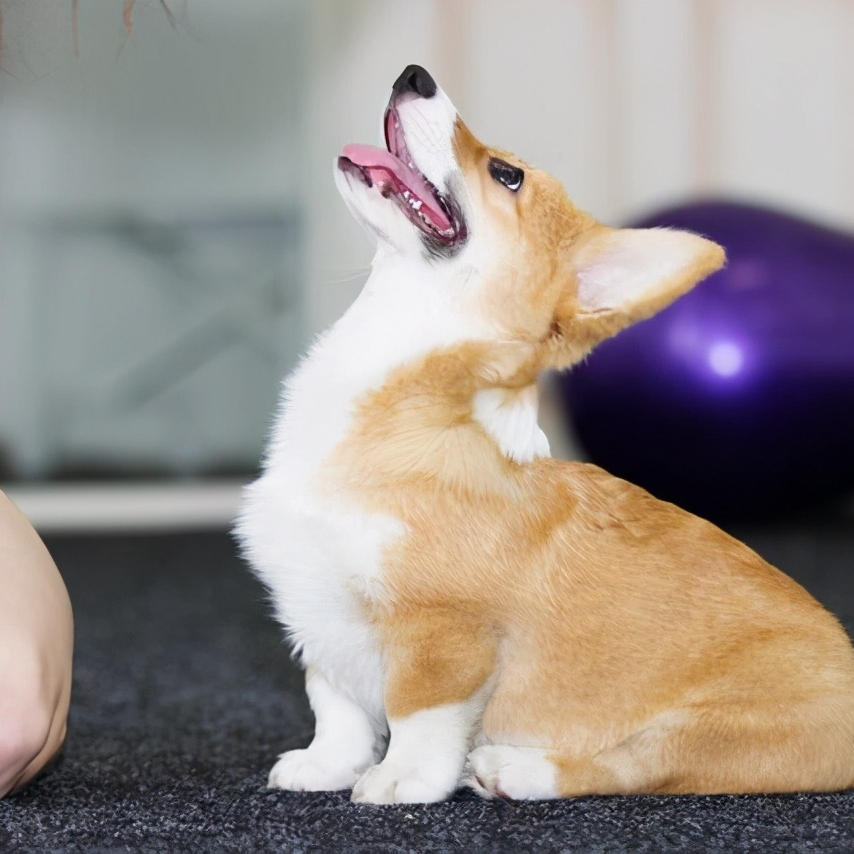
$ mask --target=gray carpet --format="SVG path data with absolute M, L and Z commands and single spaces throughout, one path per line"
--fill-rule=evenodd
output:
M 483 802 L 464 792 L 441 805 L 379 808 L 351 805 L 344 793 L 314 795 L 265 791 L 266 773 L 276 753 L 308 742 L 313 727 L 298 674 L 289 662 L 267 610 L 262 589 L 242 567 L 226 534 L 158 537 L 52 538 L 48 543 L 67 580 L 77 618 L 76 672 L 70 737 L 61 762 L 30 788 L 0 803 L 0 852 L 336 852 L 776 852 L 854 852 L 854 793 L 750 797 L 663 797 L 589 798 L 549 803 Z M 854 610 L 854 525 L 825 525 L 745 532 L 750 543 L 801 581 L 850 625 Z

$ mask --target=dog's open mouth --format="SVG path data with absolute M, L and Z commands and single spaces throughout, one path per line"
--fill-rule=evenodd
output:
M 355 176 L 369 187 L 376 187 L 383 196 L 393 201 L 429 241 L 449 248 L 463 242 L 466 232 L 459 209 L 450 196 L 440 192 L 414 164 L 408 150 L 397 112 L 391 105 L 385 115 L 385 134 L 387 149 L 359 144 L 347 145 L 338 161 L 339 169 Z

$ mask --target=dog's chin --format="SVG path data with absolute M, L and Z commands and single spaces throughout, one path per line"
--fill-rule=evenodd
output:
M 335 172 L 335 181 L 340 194 L 354 218 L 380 245 L 404 254 L 421 254 L 425 252 L 433 252 L 429 238 L 420 229 L 416 227 L 391 199 L 384 197 L 373 188 L 367 186 L 351 174 L 336 167 Z

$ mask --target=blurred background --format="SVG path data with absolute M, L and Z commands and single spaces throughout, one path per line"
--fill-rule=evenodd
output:
M 416 62 L 430 69 L 478 137 L 509 149 L 560 177 L 577 204 L 609 224 L 626 222 L 669 204 L 716 196 L 770 206 L 846 232 L 854 232 L 854 4 L 848 0 L 351 0 L 114 0 L 0 0 L 0 482 L 40 526 L 222 523 L 232 515 L 239 488 L 256 470 L 282 377 L 311 337 L 341 314 L 363 282 L 372 249 L 339 200 L 330 174 L 335 156 L 347 141 L 376 141 L 390 85 L 405 65 Z M 567 428 L 562 397 L 547 394 L 542 418 L 556 452 L 567 457 L 585 454 Z

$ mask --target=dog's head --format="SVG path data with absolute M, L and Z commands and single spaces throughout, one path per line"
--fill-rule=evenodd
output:
M 435 286 L 450 290 L 458 310 L 472 313 L 473 327 L 489 340 L 511 344 L 526 355 L 517 366 L 535 373 L 545 367 L 563 367 L 581 359 L 595 344 L 634 322 L 652 315 L 725 263 L 721 247 L 691 233 L 657 229 L 611 229 L 575 207 L 557 180 L 506 152 L 489 147 L 474 138 L 443 91 L 422 67 L 410 65 L 395 82 L 384 118 L 386 149 L 360 145 L 347 145 L 337 163 L 337 181 L 342 195 L 358 219 L 375 233 L 385 256 L 392 255 L 418 259 L 435 270 Z

